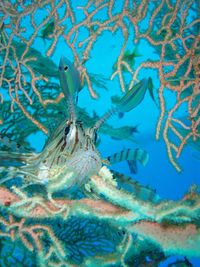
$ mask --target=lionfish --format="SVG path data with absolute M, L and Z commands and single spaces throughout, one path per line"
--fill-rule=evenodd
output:
M 47 192 L 51 194 L 64 189 L 69 189 L 75 185 L 80 187 L 84 186 L 92 175 L 97 174 L 105 163 L 96 147 L 97 137 L 98 130 L 105 121 L 112 115 L 119 112 L 128 112 L 138 105 L 143 100 L 147 87 L 147 80 L 144 79 L 135 85 L 131 90 L 126 92 L 117 105 L 104 114 L 92 127 L 86 128 L 76 115 L 75 102 L 75 96 L 80 91 L 81 87 L 80 79 L 78 71 L 70 61 L 64 57 L 61 57 L 59 65 L 59 74 L 60 84 L 64 94 L 68 109 L 69 117 L 63 122 L 59 126 L 50 136 L 41 153 L 24 153 L 0 151 L 0 162 L 7 161 L 16 161 L 21 163 L 21 166 L 10 166 L 2 167 L 7 174 L 6 177 L 0 180 L 0 184 L 16 177 L 22 177 L 25 186 L 36 184 L 45 185 Z M 124 160 L 128 160 L 132 162 L 139 161 L 144 165 L 148 162 L 148 156 L 147 152 L 141 149 L 128 149 L 107 157 L 107 163 L 114 164 Z

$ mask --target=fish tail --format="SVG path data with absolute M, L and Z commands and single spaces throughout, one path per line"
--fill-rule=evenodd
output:
M 144 167 L 147 163 L 149 159 L 149 155 L 145 150 L 138 148 L 136 148 L 136 149 L 132 151 L 133 159 L 140 162 Z

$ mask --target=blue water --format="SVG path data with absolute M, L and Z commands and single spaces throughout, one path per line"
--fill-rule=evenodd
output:
M 177 160 L 181 167 L 182 171 L 178 173 L 170 162 L 167 153 L 166 146 L 161 136 L 160 140 L 156 140 L 155 134 L 160 112 L 159 108 L 152 99 L 148 92 L 141 104 L 133 110 L 126 114 L 121 118 L 114 116 L 109 119 L 108 123 L 115 127 L 126 126 L 137 126 L 139 131 L 135 135 L 135 142 L 114 140 L 106 135 L 100 134 L 101 143 L 99 147 L 99 150 L 103 158 L 121 150 L 127 148 L 135 148 L 139 147 L 145 149 L 149 154 L 149 163 L 144 167 L 138 164 L 138 173 L 134 175 L 130 173 L 130 170 L 126 162 L 116 164 L 112 169 L 132 177 L 142 184 L 147 185 L 156 190 L 162 199 L 180 200 L 192 184 L 200 185 L 199 177 L 200 167 L 199 160 L 194 156 L 198 153 L 189 146 L 185 147 L 179 159 Z M 112 75 L 112 67 L 120 50 L 123 40 L 118 31 L 114 36 L 110 32 L 105 32 L 98 40 L 92 51 L 90 60 L 86 64 L 88 71 L 95 74 L 101 74 L 108 78 Z M 94 110 L 100 117 L 112 107 L 111 97 L 115 95 L 122 96 L 123 94 L 120 89 L 119 80 L 115 78 L 113 81 L 107 81 L 106 86 L 109 90 L 99 89 L 98 92 L 99 99 L 92 99 L 86 87 L 80 92 L 77 105 L 85 109 L 92 115 Z M 138 51 L 142 56 L 135 58 L 135 69 L 143 62 L 149 59 L 153 60 L 157 60 L 158 56 L 155 52 L 154 47 L 150 46 L 145 40 L 141 40 L 138 44 Z M 63 39 L 60 39 L 52 58 L 57 66 L 62 55 L 73 61 L 73 55 Z M 46 139 L 45 135 L 42 132 L 32 135 L 29 139 L 36 151 L 41 151 Z M 159 81 L 155 70 L 146 70 L 141 72 L 139 78 L 152 77 L 156 91 L 159 87 Z M 34 44 L 35 48 L 40 50 L 44 55 L 49 41 L 44 42 L 40 37 Z M 169 263 L 182 258 L 173 256 L 158 266 L 167 267 Z M 200 259 L 191 258 L 190 260 L 194 267 L 200 267 Z M 174 95 L 170 93 L 166 95 L 168 102 L 174 103 Z M 186 109 L 183 108 L 178 116 L 182 117 L 186 116 Z M 133 43 L 129 40 L 127 45 L 127 49 L 133 49 Z M 82 14 L 79 9 L 75 9 L 80 20 L 82 19 Z M 76 1 L 82 5 L 87 1 Z M 147 27 L 144 21 L 141 27 Z M 38 14 L 38 24 L 40 19 L 40 14 Z M 156 101 L 158 104 L 158 98 L 155 94 Z M 23 19 L 28 22 L 28 17 Z M 83 30 L 82 37 L 86 34 Z

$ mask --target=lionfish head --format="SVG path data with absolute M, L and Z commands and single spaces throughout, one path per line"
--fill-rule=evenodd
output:
M 72 154 L 78 150 L 81 149 L 86 151 L 87 150 L 96 150 L 97 133 L 97 129 L 93 127 L 87 128 L 85 128 L 82 122 L 83 121 L 67 121 L 64 131 L 65 139 L 68 151 L 70 151 L 70 154 Z
M 96 140 L 97 136 L 95 128 L 85 128 L 81 121 L 71 121 L 73 122 L 68 121 L 64 130 L 64 139 L 63 144 L 65 144 L 65 150 L 69 156 L 67 162 L 66 160 L 66 164 L 73 172 L 75 177 L 74 180 L 75 183 L 80 185 L 86 182 L 86 179 L 91 176 L 97 174 L 102 166 L 102 162 L 101 157 L 96 147 Z M 62 145 L 59 146 L 62 147 Z

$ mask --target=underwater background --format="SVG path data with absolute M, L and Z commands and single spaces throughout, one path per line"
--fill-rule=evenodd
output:
M 199 200 L 200 173 L 199 136 L 199 79 L 200 75 L 199 46 L 199 1 L 174 1 L 170 0 L 148 1 L 115 1 L 111 0 L 83 1 L 1 1 L 0 6 L 0 32 L 1 36 L 0 51 L 0 97 L 1 101 L 0 112 L 0 151 L 24 153 L 41 152 L 51 133 L 69 116 L 58 76 L 58 65 L 62 56 L 73 62 L 80 75 L 82 86 L 79 92 L 75 92 L 76 98 L 75 104 L 78 117 L 87 125 L 92 125 L 108 111 L 138 82 L 145 78 L 149 81 L 147 91 L 140 104 L 130 111 L 120 111 L 110 117 L 104 126 L 98 131 L 97 146 L 103 160 L 115 153 L 128 149 L 142 149 L 148 153 L 149 160 L 144 167 L 138 160 L 133 162 L 123 161 L 107 167 L 111 170 L 131 178 L 145 188 L 152 188 L 151 193 L 159 195 L 159 199 L 176 201 L 187 200 L 192 209 Z M 165 248 L 156 244 L 146 237 L 132 233 L 133 254 L 127 252 L 126 244 L 130 241 L 126 234 L 126 227 L 115 226 L 115 216 L 109 222 L 103 216 L 96 218 L 91 211 L 84 217 L 74 213 L 68 218 L 53 216 L 35 217 L 18 213 L 18 207 L 9 202 L 1 202 L 0 225 L 0 266 L 120 266 L 200 266 L 200 254 L 196 252 L 186 255 L 180 250 L 165 253 Z M 174 224 L 178 227 L 188 223 L 195 224 L 199 236 L 200 212 L 197 208 L 190 221 L 190 212 L 182 213 L 176 223 L 172 213 L 163 223 Z M 44 229 L 51 228 L 41 236 L 41 242 L 39 246 L 31 234 L 22 229 L 21 218 L 26 227 L 42 225 Z M 12 186 L 20 186 L 21 180 L 9 180 L 1 186 L 12 191 Z M 10 165 L 0 157 L 2 180 Z M 149 191 L 141 190 L 139 199 L 148 198 Z M 196 238 L 196 247 L 200 249 L 200 238 Z M 63 248 L 65 256 L 58 257 Z M 19 209 L 28 209 L 27 203 Z M 64 197 L 62 192 L 56 197 Z M 173 211 L 176 215 L 176 204 Z M 55 247 L 55 251 L 49 256 Z

